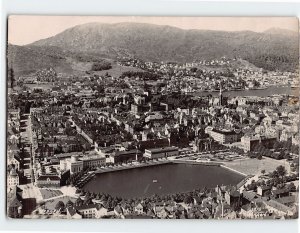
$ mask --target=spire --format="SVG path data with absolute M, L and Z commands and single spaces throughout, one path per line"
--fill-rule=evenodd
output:
M 222 92 L 222 86 L 220 82 L 220 86 L 219 99 L 219 105 L 222 106 L 223 97 Z

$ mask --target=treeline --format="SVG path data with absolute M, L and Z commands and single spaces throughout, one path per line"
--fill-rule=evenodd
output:
M 282 55 L 281 56 L 277 55 L 259 55 L 261 56 L 248 57 L 247 60 L 252 63 L 256 66 L 270 71 L 278 71 L 276 70 L 283 71 L 293 71 L 297 68 L 298 60 L 292 57 L 290 57 Z
M 208 72 L 201 69 L 196 69 L 198 68 L 195 67 L 191 68 L 191 72 L 195 73 L 195 77 L 198 78 L 202 78 L 200 77 L 205 76 L 211 78 L 220 78 L 220 76 L 229 77 L 235 77 L 234 73 L 229 69 L 227 67 L 227 69 L 217 73 L 213 72 Z
M 127 77 L 130 78 L 136 78 L 138 77 L 143 80 L 157 80 L 159 77 L 159 75 L 154 73 L 149 72 L 137 71 L 126 71 L 125 73 L 124 71 L 120 77 L 123 78 Z
M 110 63 L 106 61 L 103 61 L 99 62 L 94 62 L 91 68 L 92 71 L 97 71 L 108 70 L 112 68 L 111 63 Z

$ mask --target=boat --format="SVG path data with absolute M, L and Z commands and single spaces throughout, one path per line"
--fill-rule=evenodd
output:
M 153 180 L 153 183 L 157 183 L 157 180 Z

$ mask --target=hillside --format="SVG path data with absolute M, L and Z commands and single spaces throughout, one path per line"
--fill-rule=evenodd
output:
M 22 46 L 8 45 L 7 53 L 7 57 L 8 67 L 13 67 L 15 74 L 28 74 L 34 72 L 38 69 L 41 69 L 50 67 L 54 67 L 59 72 L 72 72 L 72 69 L 69 63 L 67 62 L 65 54 L 61 52 L 59 48 L 38 48 L 26 46 Z
M 71 74 L 75 72 L 83 72 L 90 69 L 93 63 L 99 61 L 106 60 L 105 55 L 101 55 L 93 53 L 88 54 L 81 52 L 71 52 L 56 46 L 36 46 L 32 45 L 26 46 L 18 46 L 9 44 L 7 50 L 7 55 L 8 67 L 13 67 L 15 74 L 28 74 L 37 70 L 51 67 L 55 68 L 57 72 L 62 72 Z
M 149 24 L 129 23 L 108 24 L 90 23 L 68 29 L 61 33 L 52 37 L 35 42 L 31 45 L 40 46 L 53 46 L 63 48 L 75 52 L 96 53 L 113 58 L 120 56 L 134 56 L 144 60 L 159 61 L 163 61 L 167 60 L 171 61 L 186 62 L 204 59 L 212 59 L 219 58 L 223 56 L 230 57 L 240 57 L 247 60 L 257 66 L 271 70 L 287 70 L 294 69 L 298 63 L 298 38 L 297 33 L 291 31 L 276 29 L 271 29 L 262 33 L 258 33 L 249 31 L 236 32 L 232 32 L 201 30 L 185 30 L 168 26 L 161 26 Z

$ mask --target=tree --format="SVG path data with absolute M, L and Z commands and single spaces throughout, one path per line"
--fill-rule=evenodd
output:
M 12 68 L 9 68 L 8 71 L 8 80 L 10 81 L 11 87 L 12 88 L 13 88 L 15 80 L 14 71 Z
M 276 170 L 279 176 L 283 177 L 286 173 L 287 172 L 284 166 L 281 165 L 277 167 Z
M 184 199 L 184 203 L 188 204 L 192 203 L 193 200 L 191 196 L 189 195 L 187 195 Z
M 70 200 L 66 203 L 65 207 L 68 208 L 73 206 L 73 202 Z
M 265 169 L 261 170 L 261 174 L 263 175 L 267 172 L 264 170 Z
M 64 211 L 65 207 L 65 206 L 64 202 L 60 201 L 56 204 L 55 209 L 60 211 L 60 212 Z
M 288 190 L 293 192 L 296 191 L 296 187 L 294 183 L 292 182 L 287 186 Z
M 79 196 L 75 203 L 77 206 L 81 206 L 83 203 L 83 201 Z
M 44 174 L 46 173 L 45 167 L 43 165 L 41 168 L 41 173 Z

